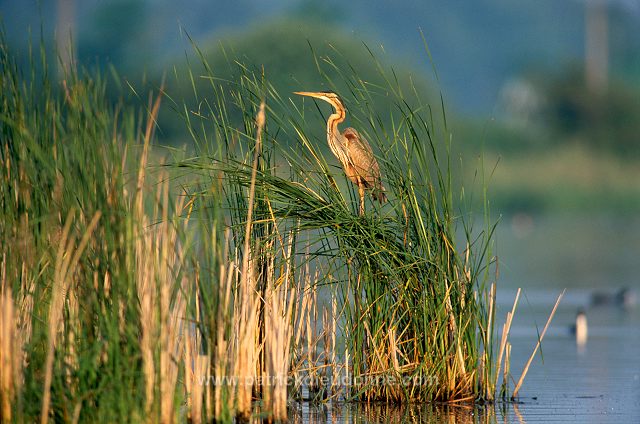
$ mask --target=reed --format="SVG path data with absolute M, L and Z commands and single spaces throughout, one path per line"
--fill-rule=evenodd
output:
M 57 337 L 59 332 L 71 332 L 64 328 L 65 324 L 70 325 L 69 321 L 63 323 L 63 310 L 78 263 L 101 216 L 100 211 L 96 212 L 80 242 L 76 248 L 74 237 L 70 233 L 73 217 L 73 209 L 67 217 L 60 241 L 60 244 L 56 261 L 51 300 L 48 319 L 48 338 L 44 377 L 43 396 L 40 423 L 47 424 L 49 417 L 50 399 L 51 395 L 50 391 L 53 375 L 54 356 L 56 348 Z M 68 353 L 73 356 L 73 349 Z
M 263 397 L 266 410 L 270 412 L 270 419 L 281 421 L 287 421 L 287 402 L 288 398 L 287 385 L 291 364 L 290 357 L 293 334 L 292 316 L 297 294 L 294 286 L 290 287 L 291 270 L 289 266 L 281 277 L 281 281 L 272 281 L 267 285 L 265 303 L 265 339 L 264 343 L 265 355 L 265 370 L 263 382 Z M 275 275 L 275 270 L 269 270 L 269 275 Z M 291 246 L 287 251 L 291 255 Z
M 12 405 L 16 397 L 20 393 L 22 382 L 22 358 L 21 351 L 23 346 L 20 342 L 18 334 L 17 317 L 17 313 L 14 305 L 11 287 L 6 283 L 5 262 L 6 258 L 3 255 L 1 271 L 0 312 L 2 319 L 0 326 L 0 417 L 4 423 L 12 421 Z
M 179 242 L 177 225 L 169 216 L 168 183 L 158 184 L 157 202 L 162 206 L 162 211 L 157 210 L 154 219 L 158 224 L 151 226 L 143 225 L 147 222 L 146 215 L 142 220 L 141 236 L 137 238 L 136 249 L 136 275 L 141 321 L 141 342 L 145 379 L 146 413 L 152 416 L 158 414 L 158 421 L 169 423 L 174 422 L 176 389 L 180 363 L 184 352 L 185 324 L 186 308 L 185 293 L 187 289 L 187 280 L 182 267 L 185 262 L 184 249 Z M 182 206 L 180 200 L 176 206 L 176 213 L 180 214 Z M 160 406 L 159 411 L 155 407 L 157 402 Z
M 512 393 L 512 398 L 517 398 L 518 393 L 521 387 L 531 364 L 541 344 L 543 339 L 563 296 L 565 292 L 564 290 L 558 297 L 543 329 L 539 337 L 532 353 L 524 367 L 520 377 Z

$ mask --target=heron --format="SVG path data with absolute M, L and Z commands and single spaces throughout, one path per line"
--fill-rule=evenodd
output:
M 327 102 L 332 105 L 335 111 L 329 117 L 327 121 L 327 140 L 331 151 L 341 163 L 346 175 L 358 188 L 359 200 L 359 215 L 365 215 L 365 191 L 369 191 L 372 197 L 382 204 L 386 202 L 385 188 L 382 184 L 379 165 L 367 140 L 354 129 L 349 126 L 341 134 L 337 126 L 346 119 L 346 110 L 338 95 L 332 92 L 294 92 L 294 94 L 316 98 Z

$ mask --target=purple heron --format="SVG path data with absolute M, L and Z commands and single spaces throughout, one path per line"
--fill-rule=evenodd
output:
M 365 190 L 370 191 L 372 197 L 381 203 L 386 202 L 385 189 L 382 184 L 379 165 L 368 142 L 353 128 L 346 128 L 341 134 L 337 126 L 344 121 L 346 116 L 346 110 L 337 94 L 330 92 L 293 92 L 295 94 L 317 98 L 325 101 L 332 105 L 335 111 L 327 120 L 327 141 L 332 152 L 341 163 L 347 177 L 357 186 L 360 200 L 359 211 L 362 216 L 365 211 Z

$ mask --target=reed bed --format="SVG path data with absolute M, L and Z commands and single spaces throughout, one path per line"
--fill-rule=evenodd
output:
M 200 151 L 200 157 L 174 163 L 173 167 L 192 175 L 219 173 L 230 196 L 226 206 L 239 226 L 244 220 L 246 207 L 237 193 L 254 188 L 262 216 L 255 219 L 269 224 L 272 231 L 263 231 L 264 242 L 291 229 L 309 237 L 303 249 L 314 248 L 313 265 L 330 270 L 316 284 L 337 286 L 336 301 L 340 303 L 339 319 L 324 313 L 325 331 L 319 338 L 313 325 L 307 325 L 306 365 L 309 370 L 309 392 L 326 392 L 315 383 L 337 378 L 336 368 L 320 376 L 322 358 L 335 360 L 335 337 L 338 332 L 344 342 L 342 390 L 338 398 L 400 402 L 413 401 L 493 399 L 495 372 L 492 328 L 494 295 L 490 297 L 488 281 L 491 277 L 491 224 L 477 234 L 471 226 L 468 215 L 455 209 L 447 130 L 439 130 L 432 110 L 416 95 L 407 100 L 391 84 L 384 93 L 377 92 L 352 75 L 338 74 L 339 83 L 322 74 L 328 87 L 347 86 L 344 94 L 362 133 L 383 153 L 380 158 L 390 203 L 380 209 L 369 203 L 369 211 L 363 218 L 353 211 L 355 195 L 338 171 L 334 173 L 323 153 L 323 124 L 306 116 L 305 109 L 274 90 L 262 76 L 239 66 L 238 82 L 230 85 L 219 83 L 202 56 L 204 77 L 211 82 L 210 99 L 195 91 L 200 107 L 197 113 L 187 105 L 183 106 L 185 121 Z M 260 152 L 261 162 L 249 167 L 247 158 L 257 153 L 245 142 L 254 138 L 250 119 L 263 98 L 269 98 L 264 148 Z M 391 116 L 391 126 L 384 128 L 384 120 L 370 112 L 366 105 L 380 95 L 396 96 L 397 116 Z M 456 229 L 464 228 L 464 249 L 457 248 Z M 320 322 L 317 310 L 312 308 L 311 322 Z M 333 66 L 330 60 L 317 57 L 317 62 Z M 335 318 L 341 331 L 330 331 Z M 319 132 L 310 128 L 309 122 L 316 122 Z M 321 355 L 323 344 L 329 353 Z
M 365 216 L 357 214 L 357 195 L 323 152 L 324 134 L 319 115 L 272 88 L 262 74 L 238 65 L 238 79 L 231 84 L 219 81 L 202 56 L 204 80 L 211 82 L 207 93 L 193 91 L 200 109 L 172 97 L 163 86 L 138 108 L 106 102 L 107 81 L 97 73 L 71 71 L 59 81 L 49 77 L 46 53 L 33 50 L 27 72 L 20 68 L 3 41 L 0 56 L 2 90 L 1 115 L 0 239 L 2 244 L 2 289 L 0 293 L 0 410 L 2 422 L 201 422 L 263 419 L 287 421 L 292 401 L 474 402 L 494 400 L 503 362 L 503 388 L 509 379 L 508 324 L 495 355 L 495 290 L 491 244 L 493 227 L 488 218 L 480 232 L 471 227 L 462 190 L 454 192 L 446 121 L 415 93 L 406 98 L 381 67 L 387 86 L 374 88 L 326 58 L 316 59 L 334 73 L 319 71 L 327 87 L 341 87 L 353 120 L 378 151 L 390 202 L 380 208 L 368 202 Z M 154 145 L 158 112 L 163 103 L 178 110 L 194 140 L 196 155 L 181 153 L 163 163 Z M 397 109 L 387 117 L 377 116 L 366 106 L 379 95 L 393 96 Z M 201 78 L 194 69 L 186 78 Z

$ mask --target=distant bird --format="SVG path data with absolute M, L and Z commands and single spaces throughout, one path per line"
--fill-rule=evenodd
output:
M 587 318 L 584 309 L 580 308 L 577 313 L 575 323 L 571 328 L 571 333 L 575 335 L 577 347 L 585 347 L 588 337 L 588 331 Z
M 294 94 L 313 97 L 326 101 L 334 107 L 335 111 L 327 120 L 327 141 L 332 152 L 340 161 L 348 178 L 358 187 L 360 202 L 359 212 L 362 216 L 365 211 L 364 199 L 366 190 L 370 191 L 373 198 L 381 203 L 386 202 L 385 189 L 382 184 L 379 165 L 367 140 L 360 136 L 354 128 L 347 128 L 341 134 L 337 126 L 346 119 L 346 110 L 337 94 L 330 92 L 295 92 Z
M 637 301 L 636 293 L 628 288 L 624 287 L 614 294 L 598 292 L 593 293 L 591 297 L 591 306 L 615 306 L 627 309 L 634 307 Z

